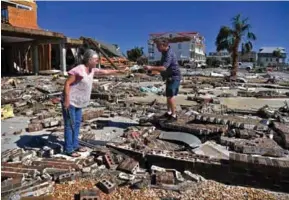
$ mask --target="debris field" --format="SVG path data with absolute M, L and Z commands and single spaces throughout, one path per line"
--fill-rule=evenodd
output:
M 90 149 L 79 158 L 73 158 L 63 155 L 63 122 L 60 97 L 66 77 L 56 75 L 7 77 L 1 79 L 1 117 L 2 125 L 12 119 L 28 118 L 26 127 L 5 132 L 1 131 L 2 138 L 1 175 L 1 199 L 55 199 L 59 200 L 82 199 L 131 199 L 284 199 L 288 199 L 289 183 L 289 93 L 288 80 L 280 80 L 275 84 L 268 84 L 266 76 L 248 79 L 244 78 L 236 82 L 229 81 L 224 78 L 197 74 L 183 77 L 180 93 L 182 100 L 177 102 L 178 122 L 168 122 L 160 117 L 166 110 L 166 105 L 161 99 L 165 91 L 160 76 L 150 76 L 136 72 L 136 74 L 96 77 L 93 87 L 90 105 L 83 110 L 82 123 L 79 139 L 80 145 Z M 280 100 L 284 103 L 279 106 L 259 105 L 259 109 L 247 107 L 233 108 L 224 101 L 231 97 L 251 102 L 263 99 Z M 26 136 L 30 136 L 24 145 L 17 141 Z M 18 138 L 14 145 L 8 144 L 11 137 Z M 3 150 L 3 144 L 10 147 Z M 135 99 L 147 99 L 147 101 L 139 101 Z

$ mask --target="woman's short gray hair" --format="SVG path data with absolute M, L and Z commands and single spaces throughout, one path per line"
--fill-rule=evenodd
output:
M 98 54 L 94 51 L 95 50 L 89 49 L 88 50 L 87 49 L 83 55 L 83 62 L 84 64 L 88 63 L 91 58 L 96 55 L 98 58 Z

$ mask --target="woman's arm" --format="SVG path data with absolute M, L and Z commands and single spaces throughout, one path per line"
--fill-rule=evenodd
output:
M 64 90 L 64 96 L 65 94 L 64 100 L 65 98 L 64 106 L 66 109 L 69 108 L 70 102 L 69 96 L 70 92 L 70 85 L 75 82 L 76 78 L 76 76 L 74 75 L 70 75 L 67 79 L 65 83 Z
M 128 70 L 128 68 L 124 68 L 126 69 L 118 70 L 103 69 L 97 69 L 95 70 L 95 74 L 101 75 L 102 74 L 109 75 L 119 73 L 126 73 Z
M 145 66 L 144 69 L 147 70 L 156 71 L 161 72 L 166 70 L 166 67 L 164 66 Z

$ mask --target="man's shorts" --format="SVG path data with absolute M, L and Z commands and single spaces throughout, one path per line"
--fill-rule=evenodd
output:
M 170 97 L 177 96 L 179 91 L 180 81 L 181 80 L 169 80 L 171 81 L 167 81 L 166 84 L 166 97 Z

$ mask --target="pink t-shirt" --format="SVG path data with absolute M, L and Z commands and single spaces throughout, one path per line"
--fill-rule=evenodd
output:
M 76 77 L 76 82 L 71 85 L 70 90 L 70 104 L 78 108 L 82 108 L 87 106 L 89 104 L 92 88 L 94 74 L 98 72 L 100 70 L 96 68 L 93 68 L 89 74 L 86 71 L 86 66 L 82 64 L 75 67 L 68 72 L 68 74 L 77 76 Z

